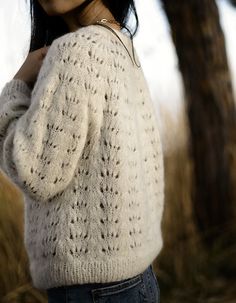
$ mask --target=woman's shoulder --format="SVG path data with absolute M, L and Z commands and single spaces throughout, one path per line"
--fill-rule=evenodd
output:
M 74 43 L 82 43 L 79 45 L 88 46 L 86 45 L 92 46 L 102 41 L 106 41 L 106 33 L 103 32 L 105 31 L 99 27 L 101 26 L 92 25 L 91 25 L 84 27 L 80 28 L 75 31 L 71 32 L 69 32 L 57 38 L 53 41 L 53 44 L 68 44 L 68 46 L 74 46 L 75 48 L 76 44 Z
M 63 58 L 75 55 L 79 59 L 78 57 L 82 58 L 86 57 L 90 57 L 91 53 L 95 53 L 100 56 L 105 56 L 106 51 L 104 50 L 108 48 L 107 42 L 110 43 L 106 38 L 106 33 L 104 33 L 104 30 L 100 29 L 100 26 L 92 25 L 84 27 L 72 32 L 67 33 L 53 40 L 48 52 L 52 58 L 58 58 L 56 57 Z
M 73 32 L 69 32 L 59 37 L 53 41 L 53 44 L 61 45 L 65 46 L 66 45 L 71 48 L 76 46 L 90 49 L 93 48 L 99 49 L 99 48 L 103 51 L 112 47 L 123 48 L 122 43 L 119 43 L 118 40 L 123 41 L 129 48 L 131 43 L 129 36 L 122 32 L 117 30 L 113 30 L 113 32 L 104 26 L 93 24 L 80 28 Z
M 76 31 L 67 33 L 54 40 L 47 54 L 54 60 L 58 59 L 60 61 L 69 62 L 75 61 L 87 65 L 101 65 L 103 62 L 103 69 L 113 67 L 119 69 L 123 63 L 130 67 L 130 56 L 126 56 L 128 50 L 129 55 L 132 54 L 132 46 L 129 37 L 115 29 L 115 34 L 103 26 L 97 25 L 90 25 L 85 27 L 80 28 Z

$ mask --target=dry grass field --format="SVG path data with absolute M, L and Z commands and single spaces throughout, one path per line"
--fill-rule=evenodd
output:
M 165 166 L 165 208 L 163 222 L 164 248 L 154 263 L 154 268 L 159 280 L 161 291 L 161 302 L 166 303 L 236 303 L 236 241 L 230 245 L 228 239 L 236 239 L 236 226 L 225 226 L 224 230 L 219 230 L 219 236 L 211 250 L 206 251 L 201 243 L 201 239 L 205 235 L 200 235 L 196 229 L 192 209 L 191 191 L 192 187 L 192 162 L 188 155 L 188 136 L 185 112 L 180 113 L 176 123 L 165 110 L 161 109 L 165 127 L 162 135 L 165 152 L 164 156 Z M 47 294 L 32 287 L 28 268 L 29 268 L 27 256 L 23 244 L 23 200 L 20 192 L 2 175 L 0 179 L 0 297 L 0 303 L 47 303 Z

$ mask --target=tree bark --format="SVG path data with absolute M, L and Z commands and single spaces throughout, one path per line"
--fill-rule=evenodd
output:
M 212 244 L 219 230 L 227 223 L 231 224 L 233 219 L 233 206 L 236 202 L 235 182 L 236 124 L 236 113 L 230 74 L 227 60 L 224 36 L 220 24 L 218 9 L 214 0 L 175 0 L 162 0 L 172 32 L 172 36 L 176 49 L 179 61 L 179 67 L 182 73 L 185 90 L 190 131 L 191 135 L 190 142 L 190 151 L 194 161 L 194 187 L 193 198 L 194 210 L 198 227 L 206 236 L 206 243 Z M 205 234 L 212 229 L 212 234 Z

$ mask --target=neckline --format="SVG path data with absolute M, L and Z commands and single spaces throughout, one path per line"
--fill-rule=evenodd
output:
M 107 34 L 109 32 L 113 32 L 119 37 L 117 37 L 126 49 L 129 55 L 132 62 L 137 65 L 136 63 L 136 59 L 137 61 L 140 66 L 138 67 L 141 67 L 139 60 L 137 57 L 136 51 L 134 47 L 132 39 L 131 40 L 130 36 L 129 36 L 122 32 L 122 30 L 118 30 L 110 27 L 110 29 L 105 26 L 97 24 L 93 24 L 89 26 L 94 26 L 98 25 L 98 27 L 102 27 L 105 31 L 104 32 L 103 30 L 104 34 L 106 30 Z M 123 40 L 124 38 L 125 40 L 125 41 Z M 132 53 L 131 51 L 132 48 Z
M 112 27 L 111 28 L 110 26 L 111 30 L 115 31 L 118 35 L 124 38 L 129 41 L 131 41 L 131 38 L 121 30 L 116 29 Z M 104 26 L 99 25 L 95 24 L 92 24 L 88 26 L 96 26 L 96 28 L 102 28 L 107 32 L 109 32 L 109 29 Z
M 79 28 L 74 31 L 70 32 L 71 33 L 75 32 L 74 33 L 78 32 L 82 29 L 88 27 L 86 28 L 93 27 L 93 25 L 96 29 L 99 28 L 103 28 L 102 31 L 105 32 L 109 32 L 110 30 L 104 26 L 99 25 L 95 24 L 91 24 L 84 27 L 80 28 Z M 120 30 L 110 27 L 111 29 L 112 30 L 116 32 L 119 36 L 124 38 L 128 41 L 131 42 L 131 40 L 130 36 L 129 36 Z
M 128 53 L 133 64 L 136 64 L 136 59 L 139 65 L 140 68 L 141 66 L 139 60 L 137 57 L 136 51 L 137 50 L 133 49 L 133 43 L 132 39 L 128 35 L 123 32 L 122 33 L 122 29 L 120 30 L 113 28 L 108 28 L 105 26 L 98 24 L 91 24 L 83 28 L 93 28 L 93 30 L 97 29 L 102 32 L 103 32 L 104 35 L 109 35 L 109 31 L 111 36 L 112 31 L 114 32 L 113 34 L 114 37 L 114 33 L 118 36 L 116 38 L 120 40 L 120 42 L 126 49 Z M 101 29 L 102 27 L 104 29 Z M 78 31 L 80 30 L 79 28 Z M 98 29 L 99 27 L 100 29 Z M 132 53 L 131 51 L 132 49 Z

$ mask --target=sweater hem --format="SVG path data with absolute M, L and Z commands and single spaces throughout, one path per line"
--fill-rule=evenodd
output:
M 44 290 L 56 287 L 73 285 L 76 284 L 99 283 L 107 283 L 124 280 L 135 276 L 145 271 L 148 266 L 154 261 L 162 248 L 162 243 L 159 247 L 144 257 L 132 257 L 121 258 L 114 260 L 96 261 L 93 260 L 85 262 L 81 261 L 66 260 L 65 262 L 55 262 L 50 264 L 50 262 L 45 262 L 44 266 L 40 265 L 37 263 L 31 264 L 31 275 L 33 284 L 36 288 Z

